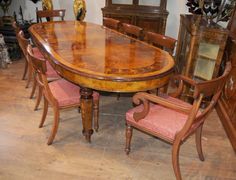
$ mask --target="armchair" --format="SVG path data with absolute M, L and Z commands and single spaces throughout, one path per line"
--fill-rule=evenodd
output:
M 201 139 L 202 129 L 204 122 L 209 114 L 213 109 L 220 95 L 225 83 L 227 77 L 231 69 L 231 64 L 227 63 L 224 74 L 221 76 L 212 80 L 203 82 L 196 82 L 189 78 L 181 75 L 176 76 L 176 79 L 179 80 L 179 86 L 176 92 L 169 95 L 162 95 L 158 96 L 144 92 L 140 92 L 134 95 L 133 100 L 134 104 L 141 104 L 130 110 L 126 114 L 126 146 L 125 150 L 127 154 L 129 154 L 133 128 L 140 130 L 152 135 L 160 138 L 173 145 L 172 150 L 172 163 L 176 179 L 181 180 L 181 174 L 179 164 L 179 155 L 180 145 L 191 135 L 195 133 L 196 135 L 196 144 L 197 150 L 200 160 L 204 161 L 204 158 L 202 150 Z M 192 105 L 179 99 L 185 84 L 188 84 L 194 87 L 194 93 L 193 95 L 194 101 Z M 212 97 L 208 106 L 202 111 L 200 109 L 201 102 L 204 97 Z

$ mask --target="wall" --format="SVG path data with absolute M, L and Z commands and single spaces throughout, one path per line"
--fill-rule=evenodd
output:
M 180 13 L 186 13 L 187 9 L 185 5 L 186 1 L 187 0 L 168 0 L 167 7 L 168 12 L 169 10 L 169 14 L 167 22 L 166 34 L 172 37 L 177 38 L 178 34 L 179 21 L 179 17 Z M 85 21 L 91 22 L 99 24 L 102 24 L 102 13 L 101 8 L 105 6 L 105 0 L 86 0 L 87 10 Z M 14 2 L 11 6 L 9 12 L 10 15 L 12 15 L 14 11 L 19 12 L 19 7 L 21 4 L 23 11 L 25 20 L 32 19 L 36 20 L 35 11 L 35 10 L 37 6 L 40 10 L 41 8 L 41 1 L 36 4 L 35 4 L 28 0 L 13 0 Z M 54 9 L 58 9 L 61 8 L 66 9 L 66 15 L 65 19 L 68 20 L 74 20 L 75 18 L 73 12 L 73 0 L 53 0 L 54 8 Z

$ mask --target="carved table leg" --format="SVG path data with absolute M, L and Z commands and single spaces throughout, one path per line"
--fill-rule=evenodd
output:
M 91 142 L 91 136 L 93 133 L 92 125 L 93 103 L 92 95 L 93 91 L 91 89 L 87 88 L 81 87 L 80 94 L 81 92 L 81 113 L 83 126 L 83 130 L 82 132 L 88 142 Z

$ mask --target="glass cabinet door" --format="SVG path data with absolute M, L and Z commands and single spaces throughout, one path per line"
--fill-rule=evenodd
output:
M 112 0 L 112 4 L 123 4 L 132 5 L 133 4 L 133 0 Z
M 204 80 L 211 80 L 213 76 L 214 71 L 217 58 L 220 47 L 220 46 L 221 45 L 202 42 L 199 45 L 199 46 L 196 63 L 194 71 L 194 76 Z
M 160 6 L 160 1 L 162 0 L 139 0 L 139 5 L 148 6 Z

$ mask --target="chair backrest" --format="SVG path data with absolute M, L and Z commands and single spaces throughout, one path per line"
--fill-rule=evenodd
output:
M 15 20 L 12 24 L 12 26 L 16 34 L 16 36 L 17 36 L 21 29 L 20 28 L 17 24 Z
M 152 44 L 153 45 L 163 49 L 167 51 L 172 55 L 173 55 L 174 50 L 176 42 L 176 39 L 163 35 L 152 32 L 148 32 L 147 31 L 146 36 L 148 43 Z
M 37 22 L 40 23 L 38 22 L 42 22 L 42 18 L 46 18 L 48 22 L 49 21 L 52 21 L 54 17 L 57 17 L 61 19 L 61 21 L 64 21 L 65 13 L 65 9 L 51 10 L 40 10 L 36 9 Z
M 21 29 L 18 33 L 17 37 L 19 44 L 20 47 L 23 52 L 24 56 L 25 56 L 26 60 L 28 60 L 27 57 L 27 47 L 30 43 L 29 39 L 26 39 L 24 35 L 24 33 Z
M 143 29 L 137 26 L 125 23 L 122 23 L 122 29 L 124 33 L 125 34 L 135 38 L 140 39 L 142 38 L 142 35 Z
M 227 64 L 223 75 L 217 78 L 207 81 L 196 83 L 194 87 L 194 96 L 193 94 L 194 99 L 193 106 L 190 113 L 189 114 L 188 120 L 183 129 L 179 132 L 179 136 L 181 137 L 185 137 L 187 133 L 189 133 L 191 129 L 195 126 L 197 129 L 197 126 L 204 122 L 204 121 L 213 109 L 217 102 L 221 94 L 223 88 L 225 84 L 227 77 L 228 76 L 230 72 L 232 67 L 230 62 L 227 62 Z M 211 100 L 201 113 L 200 115 L 197 115 L 199 111 L 200 107 L 201 104 L 204 97 L 211 97 Z
M 36 78 L 38 85 L 42 87 L 43 89 L 44 94 L 49 102 L 54 104 L 58 102 L 56 100 L 53 96 L 49 87 L 47 78 L 46 73 L 47 70 L 46 65 L 46 61 L 45 59 L 41 59 L 34 55 L 33 52 L 32 46 L 29 44 L 27 48 L 27 54 L 30 62 L 32 62 L 32 65 L 37 75 L 36 74 Z
M 117 30 L 118 32 L 119 29 L 120 21 L 112 18 L 103 17 L 103 24 L 104 26 L 109 28 L 112 29 Z

